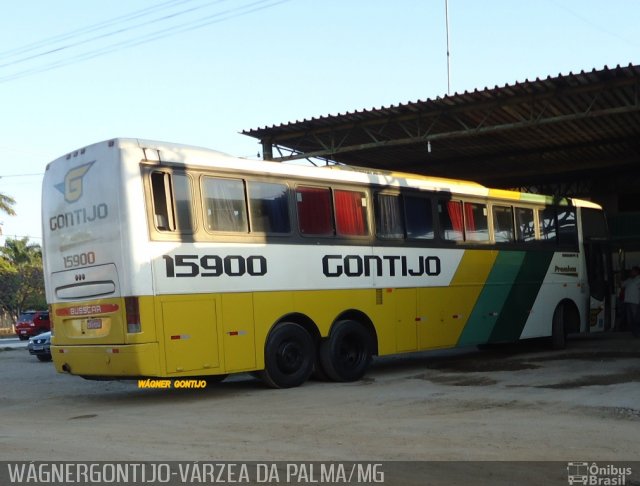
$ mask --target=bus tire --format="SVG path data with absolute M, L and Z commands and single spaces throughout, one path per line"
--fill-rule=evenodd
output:
M 271 388 L 286 388 L 297 387 L 306 381 L 312 373 L 316 357 L 314 342 L 309 333 L 300 325 L 288 322 L 284 322 L 277 325 L 270 333 L 265 346 L 265 369 L 257 374 Z
M 565 323 L 565 304 L 561 304 L 556 307 L 553 315 L 552 322 L 551 347 L 556 350 L 565 349 L 567 340 L 567 329 Z
M 373 345 L 370 334 L 360 323 L 350 320 L 345 320 L 335 324 L 328 338 L 321 343 L 320 350 L 320 363 L 327 376 L 333 381 L 344 382 L 357 381 L 364 375 L 371 361 Z
M 316 381 L 327 382 L 331 380 L 324 369 L 320 361 L 320 356 L 318 351 L 315 365 L 312 373 L 311 378 Z

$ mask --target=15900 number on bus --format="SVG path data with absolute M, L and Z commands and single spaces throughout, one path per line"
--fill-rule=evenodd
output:
M 202 256 L 194 255 L 162 255 L 165 263 L 166 276 L 170 278 L 177 277 L 218 277 L 224 275 L 232 277 L 237 277 L 245 275 L 254 276 L 262 276 L 267 274 L 267 261 L 265 257 L 257 255 L 245 257 L 240 255 L 230 255 L 223 257 L 216 255 L 206 255 Z

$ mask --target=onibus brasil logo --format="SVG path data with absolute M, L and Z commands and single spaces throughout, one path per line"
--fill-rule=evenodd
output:
M 621 486 L 628 484 L 627 479 L 632 473 L 631 467 L 626 467 L 610 464 L 605 466 L 601 466 L 596 463 L 582 462 L 567 462 L 567 480 L 569 485 L 580 484 L 584 485 Z
M 82 197 L 83 193 L 83 178 L 95 162 L 93 161 L 88 163 L 78 166 L 69 170 L 66 174 L 63 183 L 56 184 L 55 188 L 63 194 L 66 202 L 71 203 L 76 201 Z

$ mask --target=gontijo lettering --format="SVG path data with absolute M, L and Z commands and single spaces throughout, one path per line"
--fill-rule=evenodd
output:
M 49 227 L 51 231 L 55 231 L 88 223 L 98 220 L 106 219 L 108 216 L 108 207 L 106 203 L 101 203 L 87 208 L 81 208 L 71 211 L 59 214 L 49 218 Z
M 351 277 L 387 276 L 391 277 L 400 276 L 438 276 L 441 272 L 441 265 L 440 258 L 436 256 L 421 256 L 410 259 L 406 256 L 392 255 L 379 256 L 375 255 L 325 255 L 322 259 L 322 267 L 325 277 L 339 277 L 343 275 Z

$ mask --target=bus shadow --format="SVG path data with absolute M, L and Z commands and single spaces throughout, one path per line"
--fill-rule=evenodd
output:
M 475 372 L 512 371 L 539 367 L 528 362 L 530 357 L 549 350 L 547 342 L 543 340 L 531 340 L 516 343 L 504 344 L 496 344 L 444 350 L 418 352 L 398 356 L 377 358 L 372 365 L 372 371 L 379 373 L 431 370 L 446 372 Z
M 566 350 L 551 350 L 547 339 L 533 339 L 514 343 L 485 346 L 416 352 L 375 358 L 367 374 L 359 381 L 352 383 L 335 383 L 312 379 L 302 386 L 308 387 L 327 386 L 356 386 L 369 385 L 379 380 L 388 380 L 407 375 L 413 376 L 425 371 L 442 373 L 441 380 L 458 373 L 483 373 L 535 369 L 544 366 L 544 362 L 560 360 L 601 360 L 640 357 L 640 341 L 631 340 L 623 333 L 615 334 L 573 337 Z M 145 406 L 151 403 L 183 404 L 204 399 L 224 400 L 264 393 L 286 393 L 282 390 L 272 390 L 249 372 L 230 376 L 220 383 L 208 382 L 204 388 L 176 388 L 174 379 L 168 388 L 144 388 L 139 386 L 138 380 L 88 381 L 79 380 L 72 391 L 60 397 L 63 401 L 92 403 L 136 405 Z M 63 383 L 57 382 L 57 387 Z
M 376 358 L 371 368 L 374 373 L 415 372 L 426 370 L 449 372 L 483 372 L 514 371 L 540 368 L 544 362 L 563 360 L 604 360 L 640 357 L 640 340 L 634 340 L 624 333 L 598 333 L 598 334 L 570 336 L 567 348 L 562 350 L 551 349 L 548 338 L 529 339 L 514 343 L 494 344 L 444 350 L 426 351 L 393 356 Z

